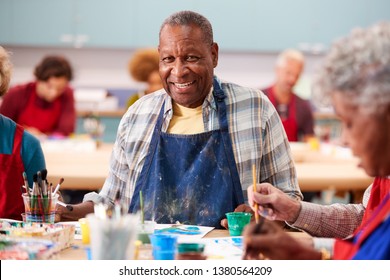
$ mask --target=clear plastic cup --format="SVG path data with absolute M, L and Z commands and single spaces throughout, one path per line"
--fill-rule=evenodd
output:
M 55 217 L 55 212 L 56 206 L 58 199 L 58 194 L 51 196 L 29 195 L 25 193 L 22 196 L 24 202 L 25 210 L 25 222 L 30 223 L 30 222 L 39 223 L 54 223 Z
M 238 236 L 242 235 L 243 230 L 246 225 L 249 224 L 252 215 L 251 213 L 239 212 L 228 212 L 230 213 L 226 213 L 226 215 L 228 223 L 229 232 L 231 236 Z
M 154 234 L 150 235 L 150 237 L 151 242 L 152 246 L 152 250 L 153 258 L 156 260 L 174 260 L 176 255 L 177 249 L 177 236 L 170 235 L 168 234 Z
M 87 218 L 90 230 L 90 240 L 91 256 L 93 260 L 126 260 L 134 258 L 134 241 L 136 240 L 137 230 L 137 225 L 139 218 L 137 215 L 129 214 L 124 215 L 118 219 L 102 219 L 97 217 L 93 214 L 89 214 L 85 217 Z
M 144 221 L 144 223 L 140 223 L 138 226 L 138 235 L 137 239 L 143 243 L 144 244 L 150 244 L 150 240 L 149 235 L 153 234 L 155 229 L 156 223 L 155 221 Z

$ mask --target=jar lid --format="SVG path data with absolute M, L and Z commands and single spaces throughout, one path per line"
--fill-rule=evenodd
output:
M 206 244 L 196 243 L 181 243 L 179 244 L 178 245 L 178 251 L 179 255 L 181 253 L 194 252 L 198 252 L 203 253 L 205 245 Z

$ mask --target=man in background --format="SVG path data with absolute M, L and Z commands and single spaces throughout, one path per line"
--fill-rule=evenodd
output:
M 281 119 L 289 141 L 291 142 L 298 141 L 307 141 L 309 138 L 314 136 L 314 123 L 312 111 L 309 102 L 299 97 L 293 92 L 293 88 L 296 84 L 304 68 L 304 57 L 302 53 L 296 50 L 288 49 L 280 54 L 277 59 L 275 71 L 276 77 L 275 83 L 262 91 L 266 94 L 276 109 Z

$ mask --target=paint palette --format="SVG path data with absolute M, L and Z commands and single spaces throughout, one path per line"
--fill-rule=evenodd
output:
M 202 234 L 202 232 L 200 228 L 196 226 L 175 225 L 173 225 L 170 227 L 164 228 L 155 230 L 155 233 L 165 233 L 174 234 L 193 235 L 197 235 Z

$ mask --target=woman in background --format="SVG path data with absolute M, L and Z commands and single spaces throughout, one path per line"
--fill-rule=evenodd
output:
M 36 136 L 54 135 L 55 136 L 67 136 L 75 131 L 76 116 L 73 91 L 69 86 L 69 82 L 71 81 L 73 76 L 71 67 L 69 63 L 64 57 L 58 56 L 46 56 L 35 68 L 34 74 L 36 81 L 21 85 L 18 85 L 10 89 L 8 93 L 4 98 L 0 109 L 0 113 L 10 118 Z
M 34 174 L 45 168 L 45 162 L 43 152 L 41 148 L 40 143 L 34 136 L 24 130 L 22 126 L 18 125 L 13 121 L 6 117 L 0 114 L 0 218 L 7 218 L 21 220 L 21 215 L 24 211 L 24 206 L 22 198 L 21 187 L 24 183 L 23 176 L 23 172 L 25 172 L 29 181 L 29 185 L 32 186 L 32 179 Z M 9 84 L 11 73 L 11 65 L 8 54 L 0 45 L 0 98 L 7 91 Z
M 127 107 L 129 107 L 134 103 L 140 98 L 145 95 L 160 89 L 163 87 L 161 79 L 159 73 L 159 54 L 157 49 L 149 48 L 151 49 L 142 49 L 137 51 L 132 58 L 129 63 L 129 72 L 133 79 L 139 82 L 145 82 L 147 85 L 146 89 L 135 94 L 130 97 L 127 102 Z

